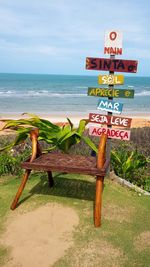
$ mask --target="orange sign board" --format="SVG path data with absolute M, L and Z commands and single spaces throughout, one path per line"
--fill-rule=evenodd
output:
M 109 74 L 111 75 L 99 75 L 98 78 L 98 84 L 102 84 L 115 85 L 120 85 L 124 84 L 124 76 L 122 75 L 113 75 Z

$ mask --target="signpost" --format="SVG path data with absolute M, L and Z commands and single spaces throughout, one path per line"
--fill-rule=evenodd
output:
M 131 119 L 129 118 L 112 116 L 112 113 L 116 113 L 120 114 L 122 112 L 123 104 L 118 102 L 113 101 L 113 98 L 134 98 L 134 90 L 128 89 L 122 89 L 114 88 L 114 85 L 120 85 L 124 84 L 124 75 L 114 75 L 114 71 L 120 72 L 135 73 L 137 72 L 138 60 L 115 59 L 115 55 L 122 55 L 122 32 L 118 30 L 113 30 L 109 31 L 106 31 L 105 36 L 104 53 L 110 55 L 110 58 L 104 58 L 86 57 L 86 70 L 92 70 L 109 71 L 109 75 L 98 75 L 98 83 L 104 85 L 108 85 L 108 88 L 90 87 L 88 89 L 88 95 L 91 96 L 104 97 L 108 97 L 108 100 L 102 100 L 100 97 L 97 109 L 107 111 L 107 115 L 104 115 L 92 113 L 89 114 L 89 119 L 91 123 L 106 124 L 109 130 L 112 126 L 129 127 L 130 129 L 131 123 Z M 110 141 L 108 138 L 107 152 L 110 158 Z M 109 138 L 113 138 L 114 135 L 108 134 Z M 130 136 L 128 133 L 128 138 L 125 138 L 125 140 L 129 140 Z
M 124 76 L 122 75 L 113 75 L 109 74 L 111 75 L 99 75 L 98 78 L 98 84 L 103 84 L 112 85 L 116 84 L 114 85 L 120 85 L 124 84 Z
M 100 98 L 97 109 L 101 109 L 100 110 L 112 112 L 120 114 L 121 113 L 123 108 L 123 104 L 122 103 L 114 102 L 116 101 L 106 100 L 101 100 Z
M 88 88 L 88 95 L 93 96 L 108 97 L 108 100 L 99 99 L 98 107 L 97 108 L 101 110 L 108 111 L 107 115 L 103 115 L 95 113 L 89 113 L 89 122 L 96 124 L 105 124 L 109 127 L 105 127 L 89 126 L 89 135 L 97 136 L 100 137 L 103 133 L 107 134 L 108 138 L 107 147 L 107 158 L 110 159 L 110 155 L 111 145 L 110 139 L 130 140 L 130 130 L 124 130 L 113 128 L 111 126 L 116 126 L 130 128 L 132 119 L 123 117 L 112 116 L 112 112 L 118 113 L 122 113 L 123 104 L 118 102 L 113 102 L 113 97 L 120 98 L 134 98 L 134 90 L 122 89 L 118 89 L 114 88 L 114 85 L 120 85 L 124 83 L 123 75 L 114 75 L 114 71 L 118 72 L 137 73 L 137 67 L 138 63 L 136 60 L 132 60 L 116 59 L 115 55 L 122 55 L 122 33 L 117 30 L 106 31 L 105 38 L 104 53 L 110 55 L 110 58 L 104 58 L 86 57 L 86 70 L 92 70 L 109 71 L 109 75 L 100 75 L 98 79 L 98 84 L 107 84 L 109 88 L 98 88 L 92 87 Z M 101 177 L 97 177 L 96 182 L 96 187 L 95 210 L 95 218 L 99 218 L 101 214 L 101 204 L 102 196 L 103 180 Z M 100 226 L 99 222 L 95 219 L 95 226 Z
M 89 87 L 88 90 L 88 95 L 91 96 L 107 97 L 122 98 L 134 98 L 134 90 L 126 89 L 121 89 L 111 88 L 107 88 Z

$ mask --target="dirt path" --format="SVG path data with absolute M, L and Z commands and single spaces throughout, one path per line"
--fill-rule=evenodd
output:
M 44 267 L 48 267 L 53 265 L 60 258 L 65 255 L 65 251 L 73 244 L 72 238 L 72 234 L 74 229 L 78 224 L 79 220 L 77 214 L 73 209 L 56 204 L 49 204 L 32 211 L 22 214 L 17 214 L 11 218 L 7 224 L 7 228 L 1 239 L 1 242 L 4 246 L 11 247 L 10 260 L 6 263 L 4 267 Z

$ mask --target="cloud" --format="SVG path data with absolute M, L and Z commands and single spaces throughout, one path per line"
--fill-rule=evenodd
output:
M 150 6 L 150 3 L 146 1 L 145 5 L 138 0 L 131 1 L 127 0 L 120 3 L 116 0 L 104 0 L 106 1 L 90 0 L 57 0 L 53 1 L 45 0 L 20 0 L 10 0 L 4 1 L 0 0 L 0 30 L 1 34 L 0 47 L 0 56 L 3 52 L 3 57 L 7 58 L 8 54 L 14 53 L 16 57 L 22 57 L 27 56 L 31 58 L 37 56 L 42 57 L 51 56 L 51 58 L 61 58 L 69 60 L 69 58 L 76 60 L 79 58 L 87 56 L 98 56 L 103 55 L 104 37 L 105 30 L 112 29 L 121 29 L 123 32 L 123 50 L 126 54 L 125 56 L 133 57 L 139 53 L 143 54 L 143 59 L 145 59 L 150 45 L 149 26 L 150 19 L 148 14 Z M 72 63 L 70 59 L 70 67 Z

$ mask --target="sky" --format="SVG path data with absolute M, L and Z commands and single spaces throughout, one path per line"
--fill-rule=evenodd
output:
M 150 76 L 150 0 L 127 0 L 123 1 L 111 0 L 22 0 L 0 0 L 0 73 L 21 73 L 58 74 L 97 75 L 97 71 L 87 71 L 85 68 L 85 61 L 86 57 L 109 57 L 109 55 L 104 55 L 104 36 L 106 30 L 121 30 L 123 34 L 123 54 L 115 57 L 118 58 L 133 60 L 138 60 L 138 73 L 131 75 L 146 76 Z

